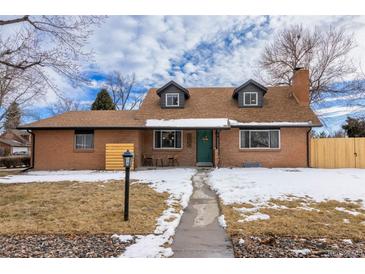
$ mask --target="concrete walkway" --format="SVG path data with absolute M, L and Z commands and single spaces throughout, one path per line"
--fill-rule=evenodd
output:
M 216 195 L 206 184 L 208 169 L 199 169 L 198 173 L 193 178 L 194 191 L 188 206 L 185 210 L 175 236 L 172 246 L 175 258 L 210 258 L 214 257 L 227 258 L 232 258 L 234 257 L 231 243 L 226 234 L 224 229 L 218 223 L 217 218 L 220 214 Z

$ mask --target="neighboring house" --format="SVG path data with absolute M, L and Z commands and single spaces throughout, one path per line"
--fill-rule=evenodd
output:
M 24 130 L 13 129 L 10 129 L 0 135 L 0 156 L 13 155 L 28 155 L 30 154 L 31 134 Z
M 140 109 L 132 111 L 94 111 L 70 112 L 22 126 L 19 128 L 31 130 L 34 137 L 34 169 L 105 169 L 105 145 L 111 143 L 133 143 L 135 147 L 135 165 L 139 167 L 147 163 L 144 159 L 167 163 L 168 158 L 177 158 L 180 166 L 241 166 L 245 164 L 256 163 L 266 167 L 308 167 L 308 134 L 312 127 L 322 126 L 320 122 L 309 106 L 309 71 L 304 69 L 298 69 L 295 73 L 292 86 L 265 87 L 251 79 L 239 87 L 221 87 L 185 88 L 172 81 L 160 88 L 149 90 Z

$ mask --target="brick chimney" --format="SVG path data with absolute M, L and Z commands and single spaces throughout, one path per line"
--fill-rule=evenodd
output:
M 292 87 L 293 95 L 300 106 L 309 106 L 310 101 L 309 96 L 309 71 L 308 69 L 300 68 L 296 68 L 293 76 L 292 83 Z

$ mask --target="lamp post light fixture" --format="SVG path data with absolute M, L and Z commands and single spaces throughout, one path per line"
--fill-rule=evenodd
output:
M 128 221 L 129 217 L 129 198 L 130 172 L 130 168 L 132 163 L 133 155 L 128 149 L 127 151 L 122 154 L 123 158 L 125 170 L 125 190 L 124 209 L 124 221 Z

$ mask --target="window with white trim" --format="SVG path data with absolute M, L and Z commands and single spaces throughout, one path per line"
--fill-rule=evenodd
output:
M 240 130 L 240 148 L 243 149 L 276 149 L 280 148 L 280 130 Z
M 182 147 L 182 131 L 180 130 L 154 130 L 154 148 L 159 149 L 181 149 Z
M 246 106 L 257 106 L 258 104 L 258 93 L 256 92 L 244 92 L 243 95 L 243 105 Z
M 80 150 L 93 149 L 94 147 L 94 130 L 75 130 L 75 148 L 76 150 Z
M 179 107 L 179 94 L 177 93 L 168 93 L 164 96 L 166 96 L 166 107 Z

